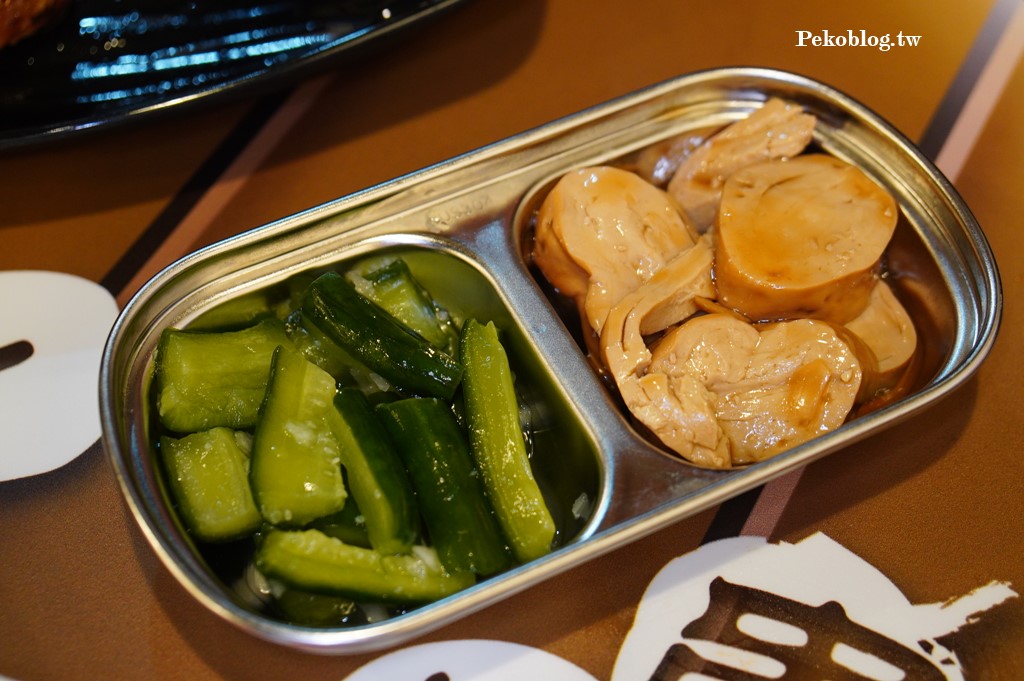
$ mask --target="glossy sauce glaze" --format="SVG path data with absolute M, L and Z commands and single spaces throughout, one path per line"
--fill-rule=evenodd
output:
M 563 175 L 540 204 L 534 231 L 533 262 L 557 294 L 573 300 L 582 323 L 583 346 L 641 432 L 688 461 L 712 468 L 728 468 L 762 460 L 841 426 L 862 404 L 880 404 L 897 393 L 912 364 L 918 339 L 912 320 L 885 280 L 884 256 L 900 217 L 894 198 L 857 167 L 808 147 L 815 118 L 780 100 L 771 100 L 750 116 L 695 143 L 692 133 L 633 156 L 641 163 L 582 168 Z M 635 173 L 658 169 L 660 176 Z

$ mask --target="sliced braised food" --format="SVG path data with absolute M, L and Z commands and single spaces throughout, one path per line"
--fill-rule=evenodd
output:
M 587 352 L 603 378 L 610 379 L 635 423 L 657 443 L 699 465 L 722 468 L 759 461 L 824 433 L 900 393 L 915 355 L 916 337 L 912 321 L 884 281 L 884 256 L 900 214 L 894 198 L 856 166 L 812 149 L 816 118 L 795 104 L 772 97 L 759 109 L 696 143 L 693 130 L 622 158 L 621 166 L 639 174 L 602 167 L 569 172 L 559 181 L 538 210 L 533 259 L 556 290 L 575 301 L 583 322 Z M 666 192 L 658 191 L 667 173 L 673 173 Z M 651 205 L 666 220 L 649 219 Z
M 696 235 L 681 214 L 677 205 L 667 194 L 630 172 L 611 167 L 592 167 L 570 172 L 562 177 L 543 202 L 537 217 L 534 261 L 550 282 L 560 293 L 575 300 L 585 326 L 596 336 L 600 335 L 608 311 L 626 295 L 648 280 L 672 258 L 693 245 Z
M 711 137 L 689 155 L 672 177 L 668 187 L 669 193 L 682 205 L 694 226 L 703 233 L 714 225 L 724 182 L 735 172 L 749 165 L 772 159 L 793 157 L 803 152 L 812 139 L 815 122 L 814 116 L 806 113 L 800 107 L 774 97 L 748 116 L 730 125 Z
M 688 459 L 710 467 L 721 468 L 729 465 L 728 453 L 720 448 L 718 431 L 704 401 L 679 401 L 680 394 L 673 393 L 664 376 L 648 371 L 651 355 L 642 330 L 652 314 L 657 311 L 674 310 L 678 316 L 674 321 L 666 317 L 660 318 L 665 325 L 681 321 L 697 311 L 697 298 L 713 295 L 711 280 L 712 253 L 708 237 L 703 237 L 692 247 L 677 257 L 645 284 L 628 295 L 611 310 L 601 337 L 601 358 L 630 413 L 668 447 Z
M 881 257 L 892 236 L 897 221 L 897 209 L 893 198 L 859 169 L 831 156 L 813 154 L 782 161 L 770 161 L 748 166 L 730 176 L 724 187 L 716 230 L 715 279 L 720 301 L 758 322 L 799 317 L 817 318 L 842 324 L 856 317 L 866 308 L 877 278 Z
M 668 333 L 654 346 L 648 375 L 659 376 L 680 405 L 701 405 L 696 414 L 700 427 L 719 429 L 715 452 L 728 451 L 729 458 L 723 466 L 759 461 L 841 426 L 854 404 L 861 383 L 861 370 L 856 355 L 829 324 L 815 320 L 795 320 L 755 326 L 726 313 L 697 316 Z M 686 428 L 692 416 L 687 415 L 678 427 Z
M 862 313 L 846 324 L 846 328 L 861 340 L 872 353 L 876 364 L 876 370 L 869 385 L 864 387 L 868 399 L 894 387 L 902 377 L 915 353 L 917 345 L 917 332 L 910 316 L 886 281 L 879 281 L 871 293 L 868 305 Z
M 694 132 L 677 136 L 641 149 L 629 159 L 625 167 L 656 186 L 666 187 L 679 168 L 693 152 L 707 141 L 707 135 L 700 132 Z

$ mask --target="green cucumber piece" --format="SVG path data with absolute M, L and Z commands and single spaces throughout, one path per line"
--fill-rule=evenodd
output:
M 298 309 L 291 313 L 286 320 L 288 334 L 294 346 L 309 360 L 330 374 L 339 382 L 350 382 L 350 375 L 354 368 L 361 366 L 359 362 L 352 357 L 327 336 Z
M 288 333 L 295 347 L 309 360 L 329 373 L 342 385 L 358 387 L 364 394 L 375 399 L 386 397 L 390 393 L 394 393 L 394 387 L 385 379 L 372 371 L 353 357 L 329 338 L 314 324 L 307 320 L 300 309 L 288 316 Z
M 532 471 L 519 418 L 518 406 L 508 359 L 493 323 L 484 324 L 471 319 L 464 324 L 461 348 L 461 356 L 465 365 L 463 388 L 467 424 L 473 457 L 482 477 L 486 491 L 514 554 L 521 563 L 550 553 L 555 534 L 555 525 Z
M 339 539 L 348 544 L 365 548 L 372 548 L 364 519 L 354 499 L 350 494 L 341 510 L 333 514 L 319 518 L 310 523 L 309 528 L 319 530 L 329 536 Z
M 180 433 L 198 432 L 221 426 L 241 430 L 254 427 L 267 384 L 272 354 L 277 346 L 290 344 L 283 322 L 276 319 L 266 319 L 253 326 L 239 331 L 208 333 L 169 329 L 162 333 L 156 359 L 157 408 L 162 423 L 169 430 Z
M 344 506 L 347 495 L 341 467 L 339 446 L 327 422 L 335 392 L 335 381 L 330 375 L 304 358 L 298 351 L 282 346 L 274 353 L 269 383 L 254 435 L 250 480 L 257 506 L 265 519 L 273 525 L 302 526 L 317 518 L 335 513 Z
M 447 313 L 434 301 L 426 290 L 415 278 L 404 259 L 392 256 L 376 256 L 361 260 L 346 272 L 346 277 L 354 286 L 359 293 L 371 300 L 422 337 L 435 347 L 451 355 L 458 351 L 458 335 Z
M 241 295 L 219 304 L 203 313 L 188 325 L 189 331 L 221 331 L 236 330 L 251 326 L 264 318 L 274 317 L 274 299 L 269 289 L 263 289 Z
M 248 485 L 249 451 L 250 442 L 245 434 L 235 432 L 228 428 L 219 427 L 207 431 L 190 434 L 180 439 L 162 436 L 159 441 L 159 450 L 169 485 L 182 519 L 188 529 L 197 539 L 207 542 L 225 542 L 247 536 L 256 531 L 262 522 Z
M 444 570 L 432 549 L 416 546 L 410 554 L 386 555 L 373 550 L 348 545 L 315 529 L 295 531 L 274 530 L 268 533 L 258 548 L 255 558 L 257 569 L 265 575 L 296 588 L 319 593 L 338 595 L 360 601 L 376 601 L 406 604 L 426 603 L 448 596 L 474 584 L 476 578 L 471 572 L 451 573 Z
M 394 402 L 380 404 L 376 408 L 393 439 L 410 475 L 431 544 L 435 547 L 444 566 L 451 571 L 472 571 L 482 575 L 491 575 L 509 567 L 511 562 L 502 534 L 473 466 L 465 436 L 446 403 L 435 398 L 410 398 Z
M 419 536 L 419 514 L 411 482 L 387 432 L 362 392 L 353 388 L 342 388 L 334 398 L 334 409 L 328 417 L 328 422 L 340 446 L 342 464 L 346 470 L 348 487 L 362 514 L 372 547 L 383 554 L 407 553 Z
M 407 394 L 451 398 L 457 388 L 462 375 L 462 367 L 459 362 L 431 345 L 370 300 L 358 293 L 351 283 L 338 273 L 330 272 L 317 278 L 308 288 L 303 298 L 302 312 L 334 342 L 373 371 L 382 376 L 399 390 Z
M 316 593 L 290 588 L 283 588 L 280 593 L 276 593 L 273 601 L 277 611 L 290 623 L 306 626 L 321 627 L 346 624 L 357 618 L 359 614 L 358 605 L 350 598 Z

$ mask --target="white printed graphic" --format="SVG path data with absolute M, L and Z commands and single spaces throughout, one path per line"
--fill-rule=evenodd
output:
M 638 608 L 634 624 L 623 643 L 612 674 L 612 681 L 668 681 L 729 678 L 798 679 L 849 676 L 849 670 L 876 681 L 908 679 L 954 681 L 965 679 L 955 652 L 944 647 L 936 640 L 976 620 L 980 614 L 1017 595 L 1006 583 L 993 582 L 950 602 L 914 605 L 880 571 L 820 532 L 796 544 L 770 544 L 762 537 L 738 537 L 713 542 L 668 563 L 650 583 Z M 357 671 L 345 681 L 514 681 L 593 681 L 592 675 L 553 655 L 522 645 L 494 641 L 464 640 L 419 645 L 380 657 Z
M 944 649 L 935 639 L 956 631 L 981 612 L 1017 595 L 1004 583 L 991 583 L 953 602 L 913 605 L 881 572 L 824 534 L 817 533 L 796 544 L 770 544 L 762 537 L 743 537 L 714 542 L 668 563 L 649 585 L 614 668 L 613 681 L 676 679 L 699 662 L 707 668 L 741 669 L 768 678 L 785 678 L 786 671 L 804 679 L 797 669 L 835 669 L 835 677 L 849 668 L 870 679 L 964 679 L 954 651 Z M 685 631 L 710 629 L 717 634 L 716 641 L 702 636 L 687 637 Z M 729 638 L 742 640 L 744 651 L 728 645 Z M 699 620 L 713 626 L 698 627 Z M 792 618 L 783 622 L 779 614 Z
M 397 651 L 377 659 L 350 675 L 346 681 L 460 681 L 510 681 L 514 679 L 529 679 L 533 681 L 596 681 L 591 675 L 578 667 L 556 656 L 532 647 L 500 641 L 482 640 L 458 640 L 419 645 Z
M 93 282 L 68 274 L 38 271 L 0 271 L 0 351 L 6 358 L 0 365 L 0 481 L 21 478 L 53 470 L 73 460 L 99 439 L 98 379 L 102 350 L 110 329 L 118 314 L 116 302 L 106 290 Z

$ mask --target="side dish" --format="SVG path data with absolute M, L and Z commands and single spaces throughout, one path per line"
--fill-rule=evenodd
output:
M 991 350 L 1003 308 L 998 269 L 976 220 L 939 172 L 883 119 L 822 83 L 766 69 L 723 69 L 693 73 L 450 161 L 311 209 L 203 249 L 161 271 L 129 301 L 111 332 L 99 374 L 103 443 L 131 513 L 170 574 L 211 613 L 256 638 L 299 650 L 335 654 L 374 653 L 417 638 L 645 535 L 715 506 L 926 409 L 971 378 Z
M 200 317 L 190 329 L 165 329 L 155 359 L 153 429 L 169 492 L 182 524 L 205 556 L 228 554 L 246 563 L 241 594 L 281 619 L 307 625 L 336 626 L 375 620 L 392 612 L 448 596 L 485 578 L 550 552 L 558 539 L 557 527 L 531 467 L 530 434 L 521 422 L 514 372 L 493 321 L 455 318 L 426 291 L 400 257 L 380 256 L 361 260 L 343 270 L 294 278 L 278 301 L 260 292 Z
M 605 165 L 572 170 L 560 178 L 537 209 L 532 254 L 533 262 L 558 294 L 572 300 L 579 314 L 584 342 L 593 364 L 610 383 L 636 424 L 656 441 L 694 464 L 725 469 L 762 460 L 841 426 L 858 408 L 897 396 L 900 380 L 916 352 L 916 332 L 912 321 L 887 281 L 884 256 L 900 215 L 894 199 L 859 168 L 812 147 L 815 118 L 794 104 L 771 98 L 751 115 L 697 141 L 691 135 L 644 151 L 634 164 Z

